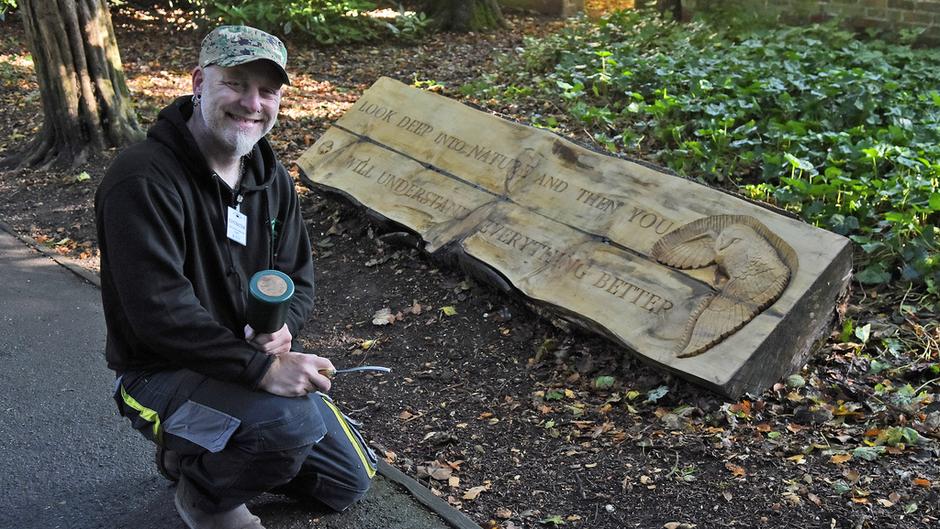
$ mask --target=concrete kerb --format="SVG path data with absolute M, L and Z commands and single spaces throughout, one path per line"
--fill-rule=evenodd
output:
M 430 490 L 402 472 L 380 459 L 377 472 L 386 479 L 405 489 L 414 499 L 455 529 L 479 529 L 479 526 L 468 517 L 438 497 L 432 494 Z M 70 259 L 51 250 L 31 237 L 17 233 L 9 224 L 0 220 L 0 229 L 76 275 L 82 279 L 94 285 L 100 289 L 100 278 L 98 274 L 81 266 Z

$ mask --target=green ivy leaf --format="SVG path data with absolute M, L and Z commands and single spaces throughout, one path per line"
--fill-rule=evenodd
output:
M 806 160 L 798 158 L 788 153 L 784 153 L 785 159 L 789 162 L 792 167 L 805 171 L 814 172 L 815 174 L 815 169 L 812 163 Z
M 929 199 L 929 207 L 934 211 L 940 211 L 940 193 L 933 193 Z
M 870 323 L 861 327 L 857 327 L 855 330 L 854 335 L 864 344 L 868 342 L 870 335 L 871 327 Z
M 856 275 L 856 279 L 863 284 L 875 285 L 888 283 L 891 279 L 891 274 L 885 269 L 885 265 L 880 262 L 868 266 Z

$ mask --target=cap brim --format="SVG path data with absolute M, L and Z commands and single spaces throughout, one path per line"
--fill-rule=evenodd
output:
M 211 63 L 204 65 L 207 66 L 216 65 L 222 67 L 232 67 L 260 60 L 266 61 L 275 66 L 281 77 L 282 83 L 287 85 L 291 85 L 290 79 L 285 69 L 276 61 L 265 57 L 245 56 Z

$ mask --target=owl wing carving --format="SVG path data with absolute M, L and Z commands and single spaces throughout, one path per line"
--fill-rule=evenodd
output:
M 697 232 L 693 230 L 684 230 L 680 228 L 663 237 L 654 245 L 651 255 L 660 262 L 669 266 L 682 269 L 691 269 L 704 267 L 713 263 L 716 256 L 715 246 L 717 234 L 711 231 Z
M 679 358 L 695 356 L 704 352 L 723 339 L 739 329 L 780 297 L 797 265 L 796 253 L 785 242 L 752 217 L 723 215 L 703 218 L 683 226 L 660 239 L 654 246 L 651 255 L 663 264 L 682 269 L 698 268 L 715 263 L 717 292 L 703 301 L 692 313 L 686 327 L 684 338 L 675 351 Z M 710 248 L 703 247 L 709 242 Z M 705 260 L 711 254 L 711 260 Z
M 682 358 L 695 356 L 704 352 L 717 342 L 733 333 L 746 322 L 753 318 L 757 311 L 750 305 L 720 294 L 716 294 L 705 300 L 693 314 L 687 324 L 685 340 L 676 351 L 677 357 Z

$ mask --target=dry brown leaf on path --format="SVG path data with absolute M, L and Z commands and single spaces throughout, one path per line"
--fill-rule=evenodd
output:
M 429 476 L 433 479 L 440 481 L 448 481 L 452 474 L 453 470 L 448 467 L 431 467 L 428 471 Z
M 853 458 L 852 454 L 847 453 L 845 454 L 835 454 L 831 456 L 830 461 L 831 462 L 838 465 L 847 462 Z
M 747 474 L 746 469 L 739 465 L 734 464 L 730 462 L 726 462 L 725 467 L 737 478 L 744 478 Z
M 472 501 L 476 499 L 481 493 L 489 489 L 489 485 L 481 485 L 470 488 L 466 491 L 462 497 L 465 500 Z

